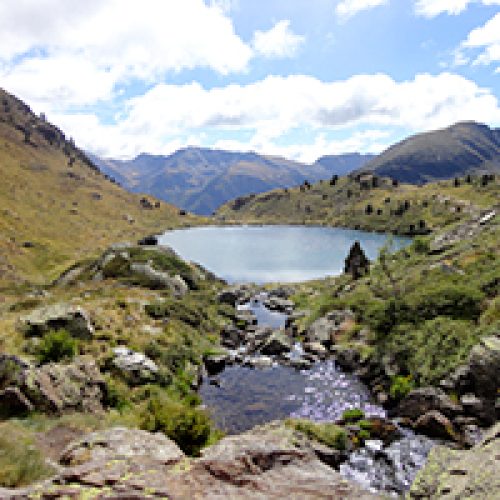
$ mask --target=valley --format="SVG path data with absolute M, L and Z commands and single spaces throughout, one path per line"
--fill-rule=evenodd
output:
M 217 180 L 225 196 L 237 196 L 206 218 L 163 202 L 148 189 L 146 194 L 131 194 L 114 182 L 112 170 L 102 171 L 58 129 L 5 91 L 0 105 L 0 275 L 0 498 L 114 498 L 121 495 L 143 498 L 256 498 L 324 498 L 381 498 L 388 494 L 430 498 L 498 493 L 498 398 L 500 355 L 499 179 L 494 170 L 465 172 L 421 185 L 407 184 L 378 173 L 354 171 L 345 176 L 331 172 L 316 180 L 288 161 L 265 157 L 270 170 L 287 184 L 266 192 L 241 195 L 226 178 Z M 226 172 L 261 172 L 262 158 L 239 159 L 236 166 L 219 151 L 181 150 L 179 165 L 191 158 L 194 167 L 213 154 Z M 117 181 L 134 184 L 139 172 L 154 174 L 165 159 L 158 157 L 158 163 L 132 167 Z M 213 254 L 226 266 L 227 274 L 202 256 Z M 255 191 L 276 185 L 243 183 Z M 239 247 L 223 236 L 236 233 Z M 324 159 L 322 169 L 341 168 Z M 459 463 L 461 481 L 451 482 Z M 171 187 L 186 196 L 185 184 Z M 301 253 L 297 264 L 286 252 Z M 395 247 L 387 235 L 402 237 Z M 285 176 L 296 167 L 296 177 Z

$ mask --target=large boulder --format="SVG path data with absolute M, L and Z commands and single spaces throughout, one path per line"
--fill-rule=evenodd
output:
M 495 499 L 500 498 L 500 475 L 499 471 L 500 443 L 500 423 L 492 427 L 480 442 L 470 450 L 465 451 L 453 450 L 443 446 L 435 446 L 429 454 L 426 464 L 418 474 L 410 489 L 409 498 L 414 500 L 439 498 L 454 499 L 464 498 L 475 499 Z
M 59 414 L 76 411 L 80 412 L 97 413 L 103 411 L 103 402 L 105 391 L 105 382 L 94 360 L 88 357 L 83 356 L 77 358 L 70 364 L 62 364 L 52 363 L 36 367 L 28 366 L 21 369 L 15 378 L 11 379 L 0 393 L 0 405 L 3 414 L 8 416 L 23 415 L 32 411 L 53 414 Z
M 481 339 L 478 345 L 474 346 L 469 357 L 469 373 L 474 389 L 474 393 L 482 397 L 494 399 L 498 393 L 500 386 L 500 338 L 495 336 L 489 336 Z
M 39 308 L 24 316 L 19 319 L 20 328 L 26 336 L 42 336 L 49 331 L 60 329 L 66 329 L 73 337 L 87 340 L 92 339 L 95 331 L 88 313 L 80 307 L 65 303 L 58 303 L 50 306 Z
M 421 416 L 430 411 L 437 411 L 450 419 L 462 412 L 462 407 L 451 400 L 441 389 L 433 387 L 425 387 L 412 390 L 399 404 L 395 411 L 396 415 L 400 417 L 405 417 L 415 421 Z

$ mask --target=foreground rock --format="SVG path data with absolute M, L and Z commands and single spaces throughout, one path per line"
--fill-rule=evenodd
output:
M 469 498 L 491 500 L 500 498 L 500 424 L 496 424 L 485 436 L 483 440 L 472 449 L 467 451 L 452 450 L 443 446 L 436 446 L 431 450 L 426 465 L 418 474 L 410 490 L 409 497 L 413 499 L 432 499 L 439 498 L 448 499 Z
M 306 332 L 306 337 L 309 342 L 318 342 L 327 347 L 329 347 L 335 343 L 337 335 L 346 331 L 351 327 L 354 321 L 354 316 L 351 311 L 345 310 L 347 311 L 332 311 L 325 316 L 314 321 Z
M 304 445 L 303 439 L 298 439 L 294 431 L 277 422 L 248 432 L 244 434 L 225 438 L 215 445 L 205 450 L 199 459 L 186 458 L 174 443 L 163 435 L 121 428 L 115 428 L 100 432 L 92 433 L 68 446 L 61 456 L 61 464 L 67 466 L 52 480 L 22 490 L 12 491 L 0 489 L 1 499 L 51 498 L 110 498 L 233 499 L 335 499 L 367 499 L 378 497 L 365 492 L 318 459 L 312 447 Z

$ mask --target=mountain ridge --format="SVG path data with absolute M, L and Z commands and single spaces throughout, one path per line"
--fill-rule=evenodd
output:
M 313 181 L 328 178 L 333 174 L 344 175 L 363 165 L 373 156 L 353 153 L 323 157 L 309 165 L 277 156 L 261 155 L 255 152 L 238 152 L 190 146 L 165 156 L 143 153 L 131 160 L 103 159 L 90 155 L 102 171 L 113 177 L 125 187 L 134 192 L 148 193 L 195 213 L 206 215 L 213 213 L 219 206 L 233 198 L 250 194 L 264 192 L 272 189 L 290 187 L 306 180 Z

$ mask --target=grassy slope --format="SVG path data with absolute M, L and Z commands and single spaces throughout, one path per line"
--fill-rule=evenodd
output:
M 298 187 L 286 190 L 276 190 L 252 197 L 233 201 L 219 208 L 216 217 L 228 223 L 271 223 L 314 224 L 348 227 L 405 234 L 409 232 L 411 224 L 417 225 L 422 218 L 429 229 L 436 229 L 450 223 L 479 214 L 483 210 L 500 202 L 499 179 L 482 188 L 478 179 L 474 179 L 472 184 L 463 183 L 458 187 L 454 187 L 453 181 L 443 181 L 436 183 L 431 183 L 421 187 L 403 184 L 395 188 L 389 180 L 382 180 L 378 188 L 362 189 L 358 182 L 343 176 L 334 187 L 326 181 L 313 184 L 310 189 L 302 189 Z M 406 200 L 410 201 L 410 208 L 401 215 L 390 214 Z M 373 208 L 373 213 L 367 215 L 366 208 L 369 203 Z M 383 212 L 377 215 L 379 209 Z M 241 206 L 237 209 L 238 201 Z
M 0 90 L 0 286 L 18 283 L 25 279 L 34 282 L 43 282 L 53 278 L 64 268 L 76 260 L 90 257 L 113 242 L 124 240 L 134 240 L 145 234 L 191 223 L 199 219 L 188 216 L 180 217 L 177 209 L 163 202 L 160 208 L 151 210 L 141 208 L 138 195 L 128 193 L 88 165 L 84 156 L 68 142 L 60 140 L 54 141 L 52 145 L 36 128 L 45 125 L 18 100 Z M 30 127 L 33 131 L 28 145 L 22 128 Z M 33 248 L 26 248 L 22 245 L 27 241 L 34 243 Z M 73 165 L 69 166 L 70 156 L 75 158 Z M 126 218 L 135 220 L 130 223 Z

